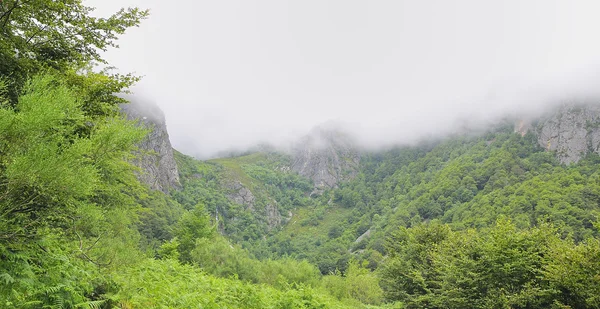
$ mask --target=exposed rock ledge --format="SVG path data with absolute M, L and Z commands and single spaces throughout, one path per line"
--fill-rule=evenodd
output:
M 127 98 L 132 102 L 121 106 L 122 111 L 126 114 L 128 119 L 138 120 L 141 125 L 151 128 L 151 131 L 141 144 L 139 145 L 140 149 L 146 153 L 138 157 L 133 163 L 143 170 L 138 176 L 140 180 L 154 190 L 159 190 L 166 193 L 171 189 L 180 187 L 179 175 L 172 148 L 166 126 L 165 118 L 161 109 L 153 103 L 146 101 L 142 101 L 136 98 Z
M 539 119 L 536 124 L 532 125 L 525 121 L 519 121 L 515 126 L 515 131 L 523 135 L 532 130 L 536 134 L 539 145 L 543 147 L 548 151 L 555 151 L 557 156 L 561 163 L 567 164 L 576 163 L 588 153 L 594 152 L 600 154 L 600 106 L 590 104 L 584 105 L 564 104 L 557 111 Z
M 360 161 L 360 155 L 350 137 L 338 131 L 316 127 L 310 133 L 294 146 L 292 154 L 293 159 L 292 170 L 312 180 L 314 184 L 314 191 L 310 194 L 321 194 L 324 190 L 337 187 L 338 183 L 351 179 L 356 176 Z

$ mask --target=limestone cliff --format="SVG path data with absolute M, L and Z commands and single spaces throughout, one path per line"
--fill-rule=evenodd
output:
M 257 214 L 259 218 L 266 222 L 269 231 L 280 226 L 284 220 L 278 208 L 277 200 L 276 201 L 263 192 L 257 192 L 260 198 L 257 198 L 254 193 L 241 182 L 237 180 L 233 180 L 226 183 L 224 186 L 227 192 L 227 197 L 230 201 L 243 206 L 247 209 Z
M 357 174 L 360 161 L 360 155 L 352 139 L 347 135 L 337 130 L 321 127 L 317 127 L 301 140 L 294 145 L 292 152 L 292 170 L 312 180 L 314 184 L 314 189 L 312 194 L 320 194 L 325 190 L 331 188 L 335 188 L 339 182 L 351 179 Z
M 133 162 L 143 170 L 138 176 L 140 180 L 154 190 L 159 190 L 167 193 L 170 189 L 177 188 L 180 186 L 178 169 L 173 155 L 173 151 L 168 134 L 164 115 L 161 109 L 151 102 L 139 100 L 135 98 L 128 98 L 132 103 L 122 105 L 121 109 L 127 116 L 127 118 L 139 121 L 140 125 L 150 128 L 150 133 L 139 146 L 143 153 Z
M 518 122 L 515 127 L 515 131 L 523 135 L 529 130 L 533 130 L 537 137 L 538 143 L 548 151 L 555 151 L 558 159 L 565 164 L 576 163 L 588 153 L 593 152 L 600 154 L 600 106 L 596 105 L 586 105 L 564 104 L 559 109 L 540 118 L 535 124 L 531 125 L 523 121 Z

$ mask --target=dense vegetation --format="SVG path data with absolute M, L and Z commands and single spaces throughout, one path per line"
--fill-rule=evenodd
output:
M 148 132 L 120 115 L 118 104 L 126 102 L 115 94 L 124 92 L 138 79 L 134 76 L 113 74 L 106 70 L 92 70 L 95 64 L 104 63 L 99 52 L 116 45 L 117 36 L 146 17 L 148 12 L 135 9 L 122 10 L 109 18 L 96 18 L 89 15 L 91 9 L 78 0 L 58 1 L 8 1 L 0 1 L 0 308 L 145 308 L 156 307 L 297 308 L 352 307 L 359 304 L 344 304 L 333 297 L 320 284 L 321 276 L 314 266 L 293 260 L 259 262 L 218 235 L 201 202 L 191 203 L 156 192 L 151 192 L 135 177 L 140 171 L 132 164 L 137 145 Z
M 254 226 L 263 237 L 240 237 L 226 228 L 220 232 L 239 243 L 255 257 L 266 261 L 282 258 L 311 262 L 324 276 L 321 280 L 331 294 L 349 296 L 364 303 L 399 302 L 410 308 L 549 308 L 595 308 L 597 301 L 600 249 L 598 240 L 597 215 L 600 208 L 600 175 L 596 167 L 599 157 L 593 153 L 577 164 L 561 165 L 552 154 L 540 148 L 532 132 L 524 136 L 513 133 L 510 126 L 499 126 L 479 136 L 459 136 L 414 147 L 405 147 L 364 155 L 357 178 L 314 198 L 308 198 L 311 188 L 300 178 L 284 182 L 290 172 L 282 167 L 289 163 L 288 157 L 266 153 L 256 153 L 208 162 L 199 162 L 182 156 L 178 159 L 213 171 L 211 177 L 194 177 L 194 188 L 213 186 L 201 196 L 220 196 L 220 200 L 235 204 L 226 195 L 226 184 L 237 179 L 254 192 L 267 192 L 262 198 L 283 201 L 281 211 L 292 210 L 293 217 L 280 228 L 269 230 L 265 218 L 249 217 L 242 222 L 230 219 L 245 217 L 239 213 L 229 219 L 223 216 L 221 225 Z M 358 265 L 367 276 L 361 280 L 364 290 L 357 294 L 349 292 L 351 277 Z M 207 209 L 214 217 L 216 207 L 205 199 Z M 335 280 L 349 280 L 338 284 L 345 292 L 336 294 Z M 238 212 L 257 213 L 238 203 Z M 283 183 L 293 190 L 275 191 Z M 370 281 L 383 290 L 368 288 Z M 242 274 L 243 279 L 260 282 Z M 185 189 L 178 194 L 194 194 Z
M 305 258 L 317 264 L 324 273 L 330 272 L 334 264 L 338 268 L 353 256 L 366 260 L 374 270 L 383 257 L 388 255 L 384 240 L 399 227 L 411 227 L 434 220 L 447 224 L 455 230 L 478 229 L 493 226 L 499 217 L 508 217 L 521 229 L 533 228 L 543 222 L 551 222 L 563 236 L 579 241 L 599 235 L 593 224 L 597 221 L 600 199 L 599 174 L 596 168 L 597 155 L 592 154 L 580 162 L 569 166 L 561 165 L 552 154 L 538 147 L 531 133 L 522 137 L 507 127 L 500 127 L 483 136 L 473 137 L 457 137 L 436 143 L 398 149 L 363 156 L 359 174 L 354 180 L 340 185 L 339 189 L 327 192 L 310 206 L 310 210 L 297 212 L 297 224 L 287 225 L 282 232 L 270 238 L 269 248 L 286 248 L 286 254 Z M 367 231 L 367 235 L 357 240 Z
M 529 229 L 521 230 L 507 220 L 502 218 L 491 228 L 482 231 L 468 230 L 454 233 L 448 226 L 437 222 L 408 229 L 402 227 L 388 239 L 389 258 L 381 269 L 382 284 L 387 298 L 402 301 L 407 308 L 599 308 L 600 266 L 599 262 L 600 244 L 599 239 L 590 238 L 578 244 L 569 239 L 561 239 L 555 228 L 545 224 Z
M 479 136 L 458 136 L 410 147 L 363 154 L 356 178 L 311 198 L 312 183 L 289 170 L 290 159 L 287 155 L 266 151 L 203 162 L 175 153 L 183 186 L 169 195 L 151 191 L 134 176 L 141 171 L 132 164 L 137 144 L 148 132 L 120 115 L 118 104 L 125 102 L 120 97 L 138 78 L 91 69 L 103 61 L 98 52 L 116 45 L 117 36 L 147 17 L 146 10 L 125 9 L 108 18 L 94 18 L 80 1 L 4 1 L 0 1 L 0 308 L 369 308 L 600 308 L 600 246 L 597 216 L 600 210 L 600 158 L 593 153 L 575 165 L 561 165 L 552 154 L 539 148 L 532 133 L 522 136 L 503 125 Z

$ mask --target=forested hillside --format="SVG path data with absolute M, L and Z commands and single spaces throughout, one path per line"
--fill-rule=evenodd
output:
M 142 149 L 159 129 L 121 114 L 122 94 L 139 79 L 135 76 L 115 74 L 92 66 L 104 62 L 99 52 L 116 45 L 116 37 L 148 17 L 148 12 L 137 9 L 123 10 L 108 18 L 95 18 L 81 1 L 13 1 L 0 1 L 0 308 L 600 308 L 600 179 L 597 130 L 600 120 L 590 107 L 563 107 L 558 116 L 532 123 L 530 130 L 514 130 L 512 122 L 501 123 L 483 132 L 468 132 L 412 145 L 372 151 L 361 148 L 340 132 L 322 132 L 319 143 L 307 138 L 289 153 L 266 147 L 240 155 L 202 161 L 175 151 L 174 159 L 179 175 L 170 175 L 167 184 L 150 188 L 147 167 L 133 165 L 153 152 Z M 160 165 L 161 160 L 146 160 Z M 562 116 L 571 112 L 578 117 Z
M 132 75 L 119 75 L 108 69 L 99 69 L 96 64 L 106 64 L 100 52 L 117 45 L 116 40 L 128 28 L 137 26 L 149 13 L 135 8 L 122 10 L 107 18 L 92 17 L 90 8 L 78 1 L 15 1 L 0 1 L 0 308 L 326 308 L 362 307 L 359 301 L 338 300 L 323 287 L 319 270 L 307 263 L 290 259 L 259 261 L 215 232 L 220 229 L 208 218 L 205 207 L 212 204 L 211 195 L 201 195 L 198 201 L 185 200 L 186 193 L 170 195 L 151 190 L 139 181 L 147 172 L 131 163 L 141 161 L 136 156 L 153 155 L 139 147 L 153 128 L 120 114 L 120 104 L 128 103 L 120 96 L 139 79 Z M 354 278 L 373 277 L 358 268 Z
M 359 265 L 371 271 L 384 293 L 382 300 L 399 301 L 408 307 L 463 308 L 468 304 L 481 308 L 509 306 L 520 308 L 557 306 L 594 307 L 599 267 L 595 266 L 598 255 L 598 213 L 600 209 L 600 178 L 596 166 L 600 157 L 592 151 L 578 162 L 567 165 L 560 163 L 556 153 L 542 148 L 534 131 L 514 133 L 513 123 L 507 122 L 480 134 L 462 135 L 416 145 L 374 152 L 362 151 L 359 169 L 354 178 L 315 196 L 308 181 L 287 169 L 294 156 L 271 152 L 256 152 L 241 156 L 201 162 L 179 155 L 178 160 L 184 180 L 184 189 L 176 194 L 183 205 L 186 198 L 201 203 L 219 225 L 221 234 L 240 244 L 256 258 L 305 260 L 316 266 L 323 275 L 340 273 L 342 279 L 352 265 Z M 273 204 L 278 214 L 288 212 L 288 216 L 273 228 L 263 210 Z M 563 277 L 566 272 L 581 272 L 581 277 L 567 283 Z M 231 182 L 241 183 L 232 195 Z M 364 300 L 367 296 L 362 295 L 355 298 Z

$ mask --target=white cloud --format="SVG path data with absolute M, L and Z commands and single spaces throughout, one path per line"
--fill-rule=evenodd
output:
M 409 141 L 420 136 L 449 131 L 459 118 L 486 121 L 509 112 L 538 110 L 550 102 L 571 97 L 596 95 L 600 80 L 597 74 L 600 63 L 600 20 L 595 16 L 600 8 L 598 1 L 486 1 L 482 0 L 456 1 L 397 1 L 319 0 L 285 1 L 131 0 L 107 1 L 93 0 L 86 3 L 99 8 L 99 15 L 130 5 L 150 8 L 153 14 L 140 28 L 132 30 L 120 41 L 121 49 L 108 52 L 106 56 L 111 63 L 127 72 L 133 71 L 146 76 L 137 91 L 155 99 L 165 112 L 174 147 L 184 152 L 205 157 L 232 147 L 248 147 L 260 141 L 281 142 L 309 131 L 311 127 L 332 119 L 352 124 L 366 139 L 378 144 Z

